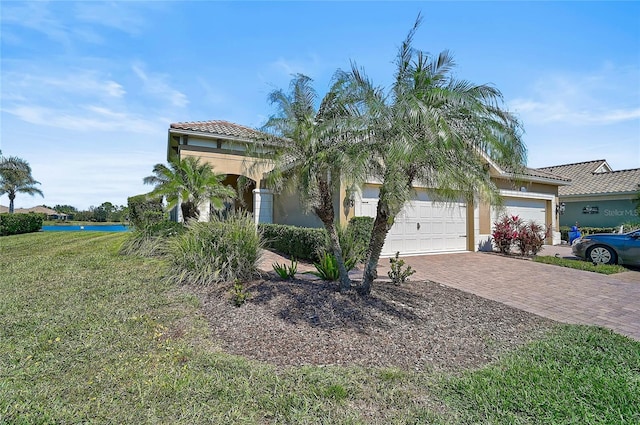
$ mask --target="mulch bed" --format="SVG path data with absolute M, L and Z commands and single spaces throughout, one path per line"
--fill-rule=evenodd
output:
M 357 365 L 371 367 L 395 367 L 407 370 L 457 370 L 481 366 L 495 359 L 502 353 L 541 335 L 552 328 L 555 322 L 502 304 L 432 282 L 409 282 L 399 287 L 387 282 L 375 282 L 370 296 L 362 297 L 355 292 L 339 293 L 337 283 L 302 279 L 283 281 L 271 274 L 244 285 L 251 298 L 239 309 L 231 303 L 228 288 L 188 288 L 200 297 L 215 342 L 227 352 L 282 367 L 306 365 Z

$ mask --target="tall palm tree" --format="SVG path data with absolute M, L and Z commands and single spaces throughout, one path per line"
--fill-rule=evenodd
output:
M 269 118 L 261 130 L 270 136 L 260 147 L 261 155 L 273 170 L 268 176 L 268 184 L 276 190 L 293 189 L 298 193 L 302 204 L 307 210 L 313 212 L 322 222 L 329 236 L 332 251 L 337 261 L 340 272 L 340 290 L 348 290 L 351 284 L 345 264 L 335 222 L 334 195 L 339 189 L 341 182 L 355 182 L 362 178 L 364 168 L 357 158 L 362 157 L 356 150 L 347 130 L 350 126 L 349 119 L 354 116 L 348 92 L 341 74 L 337 73 L 331 89 L 321 100 L 317 109 L 319 96 L 312 86 L 312 79 L 302 74 L 295 75 L 290 84 L 290 91 L 276 90 L 270 93 L 268 98 L 271 104 L 276 106 L 277 112 Z
M 395 62 L 396 68 L 395 81 L 388 92 L 374 86 L 354 64 L 348 77 L 354 90 L 360 93 L 362 118 L 366 121 L 357 139 L 363 150 L 369 152 L 369 174 L 381 182 L 375 221 L 369 247 L 370 254 L 365 267 L 361 291 L 369 294 L 372 281 L 377 277 L 376 269 L 383 245 L 398 213 L 411 198 L 414 185 L 429 187 L 434 198 L 443 202 L 477 197 L 492 201 L 498 198 L 499 194 L 487 171 L 488 159 L 514 172 L 521 170 L 526 160 L 526 150 L 520 137 L 520 125 L 516 118 L 501 107 L 501 92 L 489 85 L 477 85 L 451 76 L 455 63 L 447 50 L 436 56 L 412 48 L 412 39 L 422 19 L 419 15 L 415 24 L 402 44 Z
M 210 165 L 201 162 L 197 157 L 186 157 L 181 160 L 177 159 L 170 161 L 168 166 L 161 164 L 156 164 L 153 169 L 153 175 L 144 178 L 144 183 L 155 185 L 154 190 L 148 196 L 164 196 L 167 201 L 169 210 L 179 204 L 185 221 L 199 218 L 198 206 L 208 200 L 214 209 L 219 210 L 224 208 L 224 201 L 235 198 L 236 191 L 222 183 L 226 175 L 214 173 Z
M 31 168 L 27 161 L 17 157 L 4 157 L 0 159 L 0 195 L 7 194 L 10 202 L 9 207 L 9 213 L 14 213 L 14 201 L 17 193 L 25 193 L 31 195 L 39 194 L 40 196 L 44 196 L 41 190 L 34 186 L 40 183 L 33 178 Z

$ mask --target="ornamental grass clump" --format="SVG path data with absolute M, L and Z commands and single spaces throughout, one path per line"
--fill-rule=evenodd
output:
M 165 220 L 166 221 L 153 222 L 144 226 L 135 227 L 133 231 L 128 234 L 119 251 L 123 255 L 132 255 L 144 257 L 162 257 L 166 255 L 168 250 L 169 240 L 184 233 L 186 229 L 183 224 Z
M 167 279 L 180 284 L 192 284 L 205 286 L 222 283 L 229 283 L 247 281 L 256 275 L 262 247 L 262 238 L 251 217 L 246 214 L 235 214 L 224 220 L 215 217 L 209 222 L 202 222 L 190 221 L 187 232 L 171 241 L 169 245 L 169 256 L 170 265 Z

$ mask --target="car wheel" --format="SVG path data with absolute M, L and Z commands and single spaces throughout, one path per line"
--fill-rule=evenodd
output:
M 590 248 L 587 254 L 588 259 L 595 264 L 616 264 L 616 254 L 611 248 L 604 246 L 599 245 L 594 247 Z

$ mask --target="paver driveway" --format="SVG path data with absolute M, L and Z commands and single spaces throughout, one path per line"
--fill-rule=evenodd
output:
M 600 325 L 640 341 L 640 271 L 631 271 L 611 276 L 539 263 L 522 259 L 504 257 L 493 253 L 470 253 L 431 255 L 427 256 L 403 257 L 406 263 L 416 270 L 413 280 L 430 280 L 493 300 L 542 316 L 566 323 Z M 388 270 L 388 259 L 380 259 L 379 277 L 385 277 Z

